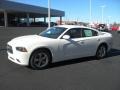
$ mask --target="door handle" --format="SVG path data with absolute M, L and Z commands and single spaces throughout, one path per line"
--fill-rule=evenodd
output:
M 83 41 L 82 39 L 81 44 L 84 44 L 84 40 Z
M 97 39 L 97 41 L 100 41 L 100 39 Z

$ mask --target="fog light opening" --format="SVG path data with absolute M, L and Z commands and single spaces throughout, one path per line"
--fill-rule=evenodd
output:
M 15 59 L 20 63 L 21 63 L 19 59 Z

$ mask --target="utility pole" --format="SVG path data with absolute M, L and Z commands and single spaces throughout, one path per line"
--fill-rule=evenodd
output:
M 50 0 L 48 0 L 48 28 L 50 28 L 51 24 L 50 26 L 51 21 L 51 17 L 50 6 Z
M 89 0 L 89 23 L 91 24 L 92 12 L 91 4 L 91 0 Z
M 105 21 L 103 20 L 104 18 L 104 9 L 106 6 L 104 4 L 102 7 L 101 5 L 102 15 L 102 23 Z

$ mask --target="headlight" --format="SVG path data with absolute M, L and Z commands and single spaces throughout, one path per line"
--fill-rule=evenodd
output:
M 24 47 L 16 47 L 16 50 L 19 51 L 23 52 L 27 52 L 27 49 Z

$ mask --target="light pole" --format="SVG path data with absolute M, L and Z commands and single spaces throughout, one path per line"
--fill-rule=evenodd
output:
M 91 5 L 91 0 L 89 0 L 89 22 L 91 25 L 91 20 L 92 16 L 91 18 L 92 14 Z
M 111 16 L 108 16 L 108 24 L 110 24 L 110 20 Z
M 104 20 L 103 21 L 104 17 L 104 8 L 107 6 L 103 5 L 101 6 L 102 14 L 102 24 Z
M 50 24 L 51 20 L 51 16 L 50 7 L 50 0 L 48 0 L 48 27 L 49 29 L 51 25 Z

